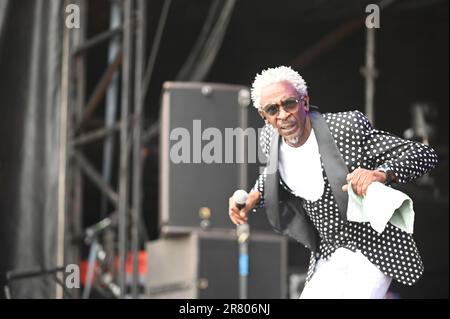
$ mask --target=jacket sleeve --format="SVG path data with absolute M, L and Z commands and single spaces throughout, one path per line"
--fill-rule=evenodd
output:
M 435 167 L 438 161 L 436 153 L 432 148 L 420 143 L 400 138 L 390 133 L 373 128 L 370 122 L 360 111 L 354 111 L 355 128 L 362 128 L 360 148 L 359 152 L 361 167 L 375 169 L 383 166 L 388 167 L 393 171 L 397 179 L 396 183 L 406 183 L 426 173 Z
M 263 166 L 259 168 L 261 171 L 252 190 L 256 190 L 260 192 L 260 200 L 258 204 L 254 209 L 255 210 L 259 208 L 263 208 L 265 205 L 264 190 L 267 174 L 267 167 Z M 273 130 L 270 125 L 266 124 L 261 131 L 261 134 L 259 139 L 261 150 L 265 157 L 267 163 L 268 156 L 270 149 L 270 142 L 272 138 Z

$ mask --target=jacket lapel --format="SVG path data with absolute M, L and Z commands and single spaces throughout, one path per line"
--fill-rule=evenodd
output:
M 347 219 L 347 214 L 348 194 L 342 190 L 342 186 L 346 184 L 346 176 L 348 173 L 348 169 L 337 146 L 323 117 L 320 113 L 313 111 L 310 114 L 313 129 L 316 136 L 325 171 L 330 184 L 333 195 L 337 203 L 341 216 L 345 222 Z
M 289 236 L 300 242 L 307 248 L 313 251 L 317 251 L 318 235 L 311 221 L 302 207 L 302 200 L 288 193 L 288 197 L 280 201 L 280 195 L 286 195 L 287 192 L 280 194 L 279 180 L 280 181 L 278 166 L 278 150 L 280 135 L 275 131 L 272 137 L 268 165 L 271 165 L 266 177 L 265 198 L 266 196 L 266 212 L 268 219 L 271 224 L 277 231 Z
M 268 217 L 269 221 L 271 222 L 272 226 L 279 230 L 280 224 L 278 210 L 278 205 L 279 199 L 278 194 L 279 176 L 278 165 L 279 137 L 278 132 L 274 131 L 271 141 L 269 157 L 267 167 L 271 167 L 270 172 L 267 173 L 266 182 L 265 192 L 266 202 L 266 210 Z M 276 165 L 275 167 L 272 165 Z

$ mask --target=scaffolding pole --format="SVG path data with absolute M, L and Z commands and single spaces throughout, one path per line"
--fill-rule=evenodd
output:
M 134 102 L 134 114 L 133 137 L 133 165 L 132 198 L 131 225 L 131 246 L 133 270 L 132 275 L 131 294 L 133 298 L 138 298 L 139 272 L 138 258 L 139 246 L 139 221 L 142 209 L 142 172 L 141 139 L 142 131 L 142 112 L 144 101 L 142 91 L 145 45 L 145 28 L 146 8 L 144 0 L 137 0 L 135 16 L 136 16 L 135 35 L 136 39 L 135 44 L 135 59 Z
M 63 187 L 65 183 L 60 183 L 59 196 L 59 224 L 66 223 L 73 232 L 75 238 L 85 234 L 82 226 L 83 195 L 86 177 L 100 191 L 102 204 L 102 216 L 107 213 L 108 201 L 117 215 L 113 226 L 117 226 L 117 235 L 110 236 L 114 231 L 108 228 L 103 239 L 109 260 L 107 271 L 116 283 L 113 295 L 122 299 L 130 295 L 127 287 L 130 283 L 127 277 L 126 268 L 128 253 L 131 252 L 132 260 L 131 296 L 135 298 L 139 297 L 139 271 L 138 256 L 141 234 L 146 234 L 141 221 L 142 205 L 142 177 L 143 159 L 141 155 L 142 137 L 142 122 L 144 98 L 143 71 L 144 70 L 146 5 L 145 0 L 124 0 L 111 3 L 111 18 L 110 29 L 86 40 L 84 30 L 77 30 L 70 42 L 65 37 L 62 99 L 61 130 L 65 129 L 68 133 L 61 132 L 60 151 L 68 156 L 60 156 L 60 181 L 67 180 L 67 190 Z M 111 46 L 108 57 L 108 66 L 86 101 L 86 72 L 85 67 L 87 52 L 109 40 Z M 83 150 L 83 145 L 93 142 L 104 142 L 101 167 L 96 167 Z M 96 114 L 105 96 L 105 120 L 102 126 L 89 130 L 90 125 L 85 125 Z M 120 133 L 117 145 L 119 152 L 117 185 L 112 185 L 112 178 L 114 141 L 112 134 Z M 88 2 L 84 0 L 78 0 L 82 16 L 83 28 L 87 20 Z M 64 253 L 63 248 L 58 246 L 58 266 Z M 119 259 L 117 272 L 113 261 L 117 254 Z M 58 237 L 64 238 L 64 229 L 60 227 Z M 61 217 L 68 206 L 67 218 Z M 80 245 L 80 240 L 70 242 Z M 60 289 L 57 296 L 61 296 Z
M 57 242 L 56 259 L 57 267 L 64 267 L 65 257 L 65 236 L 66 220 L 67 198 L 67 157 L 68 126 L 69 100 L 69 88 L 70 66 L 70 53 L 71 35 L 68 28 L 64 28 L 63 35 L 62 60 L 61 85 L 61 97 L 59 137 L 58 170 L 58 199 L 57 228 Z M 56 285 L 56 299 L 63 299 L 63 287 L 60 285 Z M 63 273 L 59 271 L 56 276 L 59 281 L 64 282 Z
M 123 54 L 122 73 L 121 115 L 122 123 L 120 134 L 120 152 L 119 175 L 119 189 L 118 224 L 119 232 L 118 236 L 119 258 L 118 280 L 120 291 L 120 298 L 124 298 L 126 293 L 126 269 L 125 269 L 128 245 L 127 226 L 128 218 L 127 218 L 129 190 L 129 175 L 128 177 L 129 163 L 128 147 L 129 133 L 128 120 L 131 101 L 132 60 L 133 48 L 132 44 L 133 30 L 133 0 L 124 0 L 124 25 L 122 49 Z
M 366 63 L 364 68 L 362 69 L 362 73 L 365 78 L 366 83 L 365 94 L 365 114 L 371 123 L 375 125 L 374 103 L 375 87 L 375 80 L 377 76 L 377 71 L 375 65 L 375 28 L 367 28 L 366 35 L 366 46 L 365 59 Z
M 68 140 L 68 154 L 69 158 L 68 167 L 68 196 L 68 215 L 67 222 L 69 226 L 71 236 L 75 237 L 82 233 L 82 226 L 83 220 L 82 216 L 83 188 L 83 181 L 81 169 L 72 159 L 74 147 L 72 142 L 74 138 L 74 132 L 73 128 L 81 122 L 85 95 L 85 79 L 86 75 L 84 59 L 71 55 L 70 65 L 72 70 L 71 75 L 71 83 L 74 83 L 74 87 L 69 91 L 69 115 Z M 80 28 L 72 31 L 74 33 L 72 46 L 77 47 L 86 40 L 87 17 L 86 0 L 77 0 L 76 3 L 80 9 Z M 78 242 L 74 241 L 68 241 L 72 244 L 71 253 L 68 257 L 68 263 L 80 264 L 81 258 L 81 248 Z M 73 292 L 75 298 L 80 297 L 79 290 Z
M 119 74 L 120 68 L 119 64 L 113 73 L 107 89 L 105 103 L 105 129 L 110 130 L 121 129 L 121 122 L 115 123 L 117 115 L 117 110 L 119 106 Z M 108 134 L 105 138 L 103 146 L 103 151 L 102 174 L 104 181 L 109 184 L 112 183 L 112 174 L 114 159 L 113 157 L 116 141 L 114 134 Z M 116 236 L 115 232 L 111 229 L 106 229 L 103 237 L 107 268 L 111 272 L 112 277 L 115 275 L 114 260 L 115 249 L 114 244 Z M 120 5 L 117 1 L 112 1 L 110 9 L 110 32 L 114 33 L 114 30 L 120 30 L 122 33 L 122 9 Z M 118 58 L 122 59 L 121 46 L 121 41 L 117 36 L 110 39 L 108 50 L 108 60 L 109 64 L 113 64 Z M 100 213 L 102 219 L 107 218 L 108 214 L 108 204 L 107 199 L 104 195 L 101 200 Z M 117 206 L 113 208 L 117 211 Z

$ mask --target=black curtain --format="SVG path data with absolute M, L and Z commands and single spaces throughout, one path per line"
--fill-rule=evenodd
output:
M 62 40 L 64 16 L 63 1 L 57 0 L 0 0 L 0 199 L 0 285 L 5 285 L 5 271 L 51 268 L 56 266 L 58 162 Z M 56 288 L 54 279 L 49 276 L 15 281 L 10 287 L 13 298 L 55 298 Z

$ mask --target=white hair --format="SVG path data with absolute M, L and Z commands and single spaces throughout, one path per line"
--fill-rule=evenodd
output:
M 296 90 L 300 96 L 304 96 L 308 94 L 307 89 L 306 83 L 302 77 L 298 72 L 294 70 L 290 67 L 284 66 L 280 66 L 275 68 L 269 68 L 256 75 L 251 89 L 251 96 L 254 107 L 260 109 L 260 104 L 261 92 L 263 88 L 269 85 L 284 81 L 286 81 L 293 85 Z

